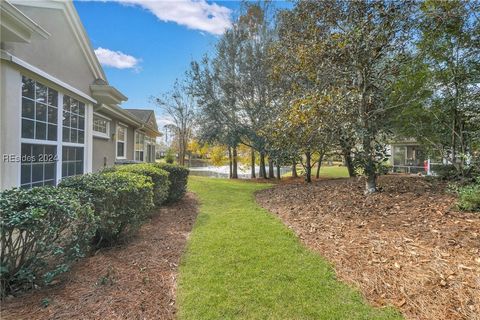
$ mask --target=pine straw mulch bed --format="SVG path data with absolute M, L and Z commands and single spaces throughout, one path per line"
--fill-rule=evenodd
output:
M 149 319 L 175 319 L 175 297 L 177 270 L 180 258 L 184 250 L 187 238 L 193 226 L 197 212 L 197 201 L 192 194 L 188 193 L 185 197 L 177 203 L 160 209 L 141 229 L 131 241 L 124 245 L 101 250 L 94 255 L 81 260 L 73 268 L 60 282 L 50 287 L 26 293 L 21 296 L 8 299 L 2 303 L 1 319 Z M 43 299 L 48 299 L 48 306 L 42 306 Z
M 364 180 L 352 179 L 317 181 L 309 185 L 298 183 L 280 184 L 271 189 L 257 192 L 257 200 L 262 206 L 278 215 L 299 237 L 304 243 L 332 262 L 339 278 L 358 287 L 369 301 L 377 306 L 394 305 L 409 319 L 480 319 L 480 214 L 458 212 L 454 209 L 455 199 L 451 194 L 445 193 L 445 184 L 431 183 L 420 177 L 386 176 L 380 178 L 379 185 L 384 189 L 380 193 L 368 196 L 363 195 Z

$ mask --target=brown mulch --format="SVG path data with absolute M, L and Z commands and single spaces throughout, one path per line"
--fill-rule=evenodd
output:
M 455 197 L 446 192 L 444 184 L 432 183 L 420 177 L 384 176 L 378 181 L 383 191 L 377 194 L 367 196 L 363 195 L 364 181 L 357 179 L 318 181 L 311 184 L 280 184 L 271 189 L 260 191 L 257 195 L 257 201 L 263 206 L 278 215 L 299 237 L 304 243 L 332 262 L 339 278 L 358 287 L 367 299 L 376 306 L 395 305 L 408 319 L 480 319 L 480 214 L 458 212 L 454 209 Z
M 161 209 L 142 227 L 137 236 L 124 245 L 98 251 L 95 255 L 86 258 L 77 263 L 61 282 L 49 287 L 29 292 L 17 297 L 11 297 L 2 303 L 1 319 L 171 319 L 175 319 L 175 295 L 178 264 L 197 214 L 197 202 L 193 194 L 188 193 L 182 200 L 175 204 Z M 43 299 L 48 299 L 48 306 L 42 306 Z

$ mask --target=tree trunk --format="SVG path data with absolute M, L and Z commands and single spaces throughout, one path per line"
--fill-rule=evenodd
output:
M 297 166 L 296 162 L 293 162 L 292 167 L 292 176 L 293 178 L 297 178 L 298 177 L 297 170 Z
M 237 148 L 235 145 L 233 148 L 233 152 L 232 159 L 233 157 L 232 175 L 232 179 L 238 179 L 238 171 L 237 154 Z
M 369 174 L 367 177 L 366 185 L 366 189 L 365 193 L 367 194 L 374 193 L 377 191 L 377 176 L 374 172 L 373 174 Z
M 355 177 L 356 175 L 355 169 L 353 164 L 353 160 L 351 156 L 351 149 L 349 148 L 342 150 L 343 156 L 344 156 L 345 164 L 347 167 L 349 175 L 349 177 Z
M 320 177 L 320 171 L 324 155 L 323 153 L 324 152 L 320 153 L 318 162 L 316 174 L 316 178 L 319 179 Z
M 276 166 L 277 172 L 277 179 L 280 180 L 281 178 L 281 173 L 280 166 L 277 162 Z
M 267 178 L 266 174 L 265 159 L 265 154 L 262 152 L 260 152 L 260 160 L 259 177 L 262 178 Z
M 274 166 L 273 159 L 272 161 L 269 157 L 268 164 L 269 169 L 268 172 L 268 178 L 275 178 L 274 173 Z
M 369 194 L 377 192 L 377 175 L 375 163 L 375 154 L 371 145 L 373 140 L 372 136 L 368 133 L 365 133 L 363 139 L 363 148 L 366 156 L 364 168 L 364 172 L 367 177 L 365 194 Z
M 229 165 L 229 177 L 231 180 L 232 176 L 232 153 L 230 145 L 228 148 Z
M 305 179 L 307 183 L 311 183 L 312 179 L 311 181 L 311 153 L 309 152 L 307 152 L 305 153 L 306 157 L 306 174 Z
M 251 150 L 251 177 L 252 179 L 256 178 L 255 165 L 255 151 L 252 147 Z

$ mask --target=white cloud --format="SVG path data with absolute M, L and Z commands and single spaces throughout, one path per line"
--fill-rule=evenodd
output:
M 95 49 L 95 53 L 99 61 L 102 65 L 109 66 L 114 68 L 123 69 L 127 69 L 132 68 L 137 69 L 140 59 L 134 57 L 123 53 L 119 51 L 114 51 L 100 47 Z
M 127 5 L 137 5 L 152 12 L 159 20 L 166 22 L 174 22 L 192 29 L 203 31 L 216 35 L 220 35 L 231 26 L 231 11 L 228 7 L 221 6 L 215 3 L 209 3 L 205 0 L 164 0 L 160 1 L 156 0 L 112 0 Z

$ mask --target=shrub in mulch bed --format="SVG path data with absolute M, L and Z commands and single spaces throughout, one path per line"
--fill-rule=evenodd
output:
M 129 172 L 109 172 L 100 174 L 90 174 L 79 176 L 70 177 L 63 180 L 58 186 L 62 188 L 73 188 L 82 191 L 84 202 L 93 204 L 95 214 L 99 220 L 94 241 L 97 246 L 111 245 L 134 234 L 149 214 L 154 206 L 153 199 L 153 183 L 150 177 Z
M 0 192 L 0 234 L 1 251 L 0 256 L 1 296 L 17 291 L 34 287 L 35 285 L 48 284 L 58 275 L 68 270 L 71 264 L 80 257 L 84 256 L 95 230 L 95 218 L 90 204 L 80 202 L 76 190 L 48 187 L 38 187 L 28 190 L 16 188 Z
M 458 205 L 459 209 L 466 211 L 480 211 L 480 183 L 476 183 L 478 184 L 469 185 L 462 187 L 458 188 Z
M 187 188 L 187 183 L 188 179 L 189 171 L 188 169 L 182 166 L 165 163 L 154 163 L 155 166 L 168 172 L 169 174 L 169 180 L 171 184 L 167 201 L 169 203 L 177 201 L 183 197 L 186 192 Z
M 167 171 L 153 165 L 151 164 L 144 163 L 140 164 L 131 164 L 116 166 L 114 167 L 116 171 L 125 172 L 129 172 L 146 176 L 151 177 L 153 184 L 154 202 L 156 207 L 158 207 L 165 203 L 169 195 L 170 186 L 169 175 Z

